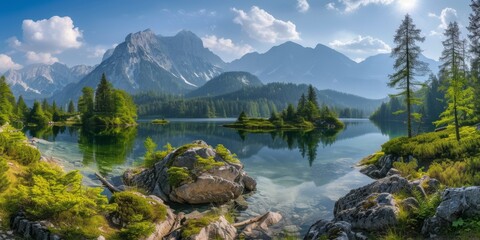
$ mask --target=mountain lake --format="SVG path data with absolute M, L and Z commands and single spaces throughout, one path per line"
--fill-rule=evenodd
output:
M 354 165 L 368 155 L 380 150 L 382 144 L 392 137 L 403 135 L 402 126 L 389 126 L 380 128 L 367 119 L 343 119 L 346 126 L 344 130 L 333 136 L 326 136 L 320 132 L 314 131 L 306 133 L 292 132 L 248 133 L 221 126 L 236 119 L 169 119 L 171 123 L 164 125 L 154 125 L 148 120 L 140 120 L 137 128 L 113 129 L 95 133 L 84 132 L 78 127 L 53 127 L 45 129 L 34 129 L 26 130 L 28 136 L 38 138 L 37 145 L 44 156 L 55 160 L 67 170 L 78 170 L 85 176 L 84 183 L 90 186 L 102 186 L 94 174 L 98 171 L 116 185 L 121 185 L 121 177 L 125 169 L 141 165 L 145 151 L 143 141 L 150 136 L 158 145 L 158 150 L 168 143 L 176 147 L 200 139 L 213 146 L 222 144 L 238 156 L 244 165 L 246 172 L 257 180 L 257 191 L 247 196 L 248 209 L 240 212 L 238 218 L 244 219 L 262 214 L 268 211 L 279 211 L 283 214 L 282 228 L 293 234 L 305 234 L 310 225 L 321 219 L 332 219 L 335 201 L 353 189 L 374 181 L 360 172 Z M 184 206 L 171 206 L 178 211 L 201 210 L 209 206 Z M 106 189 L 104 194 L 111 194 Z

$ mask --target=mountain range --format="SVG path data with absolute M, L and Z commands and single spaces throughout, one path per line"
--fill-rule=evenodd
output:
M 388 75 L 393 73 L 393 67 L 394 61 L 389 54 L 381 54 L 370 57 L 359 63 L 354 61 L 342 54 L 326 46 L 319 44 L 314 48 L 304 47 L 298 44 L 291 42 L 287 42 L 278 46 L 272 48 L 264 53 L 250 53 L 245 55 L 241 58 L 226 65 L 226 69 L 232 71 L 246 71 L 256 75 L 265 83 L 274 82 L 282 82 L 305 83 L 314 85 L 319 89 L 330 89 L 375 99 L 382 98 L 396 91 L 387 86 L 388 79 Z M 429 64 L 429 68 L 434 72 L 438 71 L 439 63 L 433 60 L 427 58 L 422 55 L 420 60 Z M 426 80 L 428 76 L 418 78 L 421 80 Z
M 387 87 L 388 75 L 392 73 L 393 60 L 387 53 L 370 57 L 359 63 L 353 61 L 341 53 L 319 43 L 315 48 L 305 47 L 293 42 L 286 42 L 272 48 L 264 53 L 248 53 L 241 58 L 230 63 L 226 63 L 219 57 L 203 46 L 202 40 L 190 31 L 182 31 L 174 36 L 160 36 L 148 29 L 140 32 L 129 34 L 121 44 L 106 52 L 101 63 L 94 67 L 78 66 L 70 68 L 62 64 L 28 66 L 21 70 L 9 71 L 5 74 L 16 95 L 22 94 L 26 98 L 42 98 L 52 96 L 58 102 L 66 102 L 71 99 L 76 100 L 79 96 L 82 88 L 86 86 L 96 87 L 103 72 L 114 86 L 134 94 L 149 91 L 190 96 L 202 96 L 199 88 L 222 73 L 229 71 L 239 71 L 248 72 L 256 76 L 264 83 L 279 82 L 312 84 L 319 89 L 330 89 L 373 99 L 380 99 L 395 91 Z M 211 84 L 210 96 L 223 94 L 233 90 L 226 89 L 228 84 L 219 85 L 220 80 L 215 84 Z M 436 72 L 439 64 L 435 61 L 422 56 L 422 60 L 430 64 L 430 69 Z
M 37 64 L 29 65 L 19 70 L 8 70 L 4 75 L 11 87 L 13 93 L 17 96 L 22 95 L 27 100 L 51 98 L 56 91 L 61 91 L 69 84 L 77 83 L 81 79 L 91 72 L 95 67 L 80 65 L 69 68 L 65 65 L 60 63 L 55 63 L 51 65 Z
M 206 83 L 202 86 L 188 93 L 186 96 L 190 98 L 195 97 L 211 97 L 218 96 L 235 92 L 244 88 L 257 87 L 263 86 L 263 83 L 254 75 L 250 73 L 246 72 L 224 72 L 218 76 L 213 78 Z

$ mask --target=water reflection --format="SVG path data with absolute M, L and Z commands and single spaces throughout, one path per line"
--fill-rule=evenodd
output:
M 177 146 L 199 139 L 205 140 L 210 145 L 222 144 L 239 156 L 247 172 L 258 181 L 258 190 L 248 198 L 249 209 L 240 215 L 245 218 L 268 211 L 279 211 L 283 213 L 286 225 L 296 226 L 303 234 L 311 224 L 321 218 L 330 218 L 335 200 L 352 189 L 370 182 L 369 178 L 361 174 L 352 166 L 365 156 L 380 149 L 380 145 L 390 138 L 369 120 L 345 120 L 345 130 L 335 134 L 326 134 L 318 131 L 304 132 L 278 132 L 253 134 L 222 127 L 222 125 L 233 120 L 207 121 L 173 121 L 166 125 L 155 125 L 148 123 L 140 123 L 136 128 L 118 129 L 106 129 L 99 131 L 87 131 L 73 127 L 52 127 L 45 129 L 29 129 L 28 135 L 48 140 L 38 145 L 44 155 L 55 157 L 62 160 L 66 170 L 77 169 L 85 176 L 87 184 L 100 185 L 95 180 L 93 172 L 100 172 L 114 180 L 118 179 L 125 169 L 142 163 L 145 150 L 142 144 L 147 137 L 151 137 L 160 147 L 168 143 Z M 394 126 L 389 132 L 395 131 Z
M 115 166 L 124 164 L 129 154 L 131 153 L 137 133 L 137 127 L 129 127 L 127 128 L 114 128 L 96 129 L 95 131 L 91 131 L 83 129 L 80 129 L 80 135 L 78 141 L 79 150 L 83 153 L 83 158 L 82 162 L 84 165 L 88 165 L 92 163 L 96 163 L 98 167 L 98 171 L 103 175 L 108 175 Z

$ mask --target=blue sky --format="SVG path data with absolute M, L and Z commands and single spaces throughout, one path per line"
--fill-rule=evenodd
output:
M 463 26 L 462 31 L 466 34 L 470 0 L 235 0 L 55 0 L 35 1 L 31 0 L 1 0 L 0 8 L 0 72 L 34 63 L 46 63 L 61 62 L 71 66 L 79 64 L 93 65 L 98 64 L 104 51 L 123 41 L 128 33 L 140 31 L 149 28 L 160 35 L 171 36 L 183 29 L 190 30 L 199 36 L 207 47 L 227 61 L 237 58 L 250 51 L 264 52 L 274 46 L 290 40 L 308 47 L 313 47 L 319 43 L 329 46 L 358 61 L 375 54 L 389 52 L 393 44 L 393 34 L 406 13 L 409 12 L 427 40 L 421 45 L 427 57 L 438 59 L 442 48 L 441 44 L 443 29 L 448 22 L 455 20 Z

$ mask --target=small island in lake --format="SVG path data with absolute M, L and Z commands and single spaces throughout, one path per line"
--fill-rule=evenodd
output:
M 164 119 L 155 119 L 151 121 L 152 124 L 156 124 L 161 125 L 168 124 L 169 122 L 168 120 Z
M 300 98 L 296 108 L 291 104 L 280 113 L 272 112 L 271 116 L 267 119 L 263 118 L 250 118 L 243 112 L 241 113 L 236 122 L 223 125 L 226 127 L 250 131 L 258 131 L 260 132 L 278 130 L 300 130 L 307 131 L 315 129 L 321 129 L 337 131 L 344 128 L 344 124 L 338 119 L 335 113 L 326 106 L 319 107 L 316 94 L 314 88 L 310 85 L 308 89 L 307 97 L 304 93 Z

